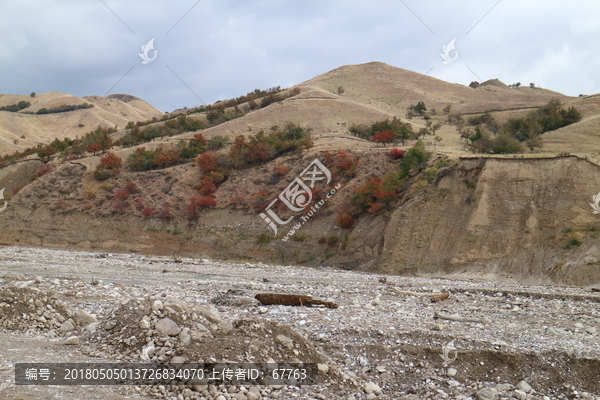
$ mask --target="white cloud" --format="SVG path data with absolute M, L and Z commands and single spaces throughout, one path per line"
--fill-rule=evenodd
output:
M 596 70 L 599 60 L 595 43 L 600 34 L 600 3 L 578 0 L 568 2 L 531 0 L 438 1 L 396 0 L 365 1 L 349 0 L 286 2 L 271 0 L 240 1 L 224 0 L 181 1 L 176 3 L 104 0 L 110 10 L 100 1 L 83 2 L 74 0 L 37 2 L 27 0 L 4 4 L 0 20 L 1 92 L 24 93 L 54 90 L 78 95 L 105 94 L 131 67 L 135 67 L 114 89 L 111 93 L 129 93 L 143 98 L 160 109 L 167 110 L 201 103 L 167 68 L 167 64 L 201 98 L 208 103 L 243 94 L 256 88 L 296 84 L 344 64 L 378 61 L 423 73 L 435 66 L 430 74 L 441 79 L 466 84 L 475 79 L 468 66 L 482 79 L 498 78 L 507 83 L 519 81 L 526 84 L 532 81 L 550 89 L 572 95 L 600 92 L 600 78 Z M 142 65 L 138 56 L 140 46 L 154 37 L 158 58 L 150 64 Z M 451 64 L 443 65 L 439 52 L 454 37 L 460 57 Z

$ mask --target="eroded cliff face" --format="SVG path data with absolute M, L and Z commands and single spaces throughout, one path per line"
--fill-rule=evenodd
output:
M 600 282 L 600 214 L 593 214 L 590 205 L 592 195 L 600 191 L 600 167 L 574 156 L 547 159 L 497 158 L 461 159 L 455 166 L 439 170 L 436 183 L 418 191 L 409 188 L 393 211 L 375 217 L 367 213 L 358 218 L 352 229 L 340 229 L 335 222 L 335 209 L 352 194 L 352 181 L 343 187 L 333 204 L 302 227 L 306 239 L 282 242 L 278 237 L 267 243 L 258 243 L 258 236 L 270 231 L 254 211 L 231 205 L 205 211 L 196 222 L 183 217 L 187 198 L 194 194 L 199 172 L 190 165 L 132 176 L 150 188 L 148 194 L 157 205 L 168 200 L 174 204 L 174 219 L 144 218 L 132 212 L 118 213 L 110 208 L 114 190 L 125 182 L 112 181 L 113 188 L 100 189 L 83 164 L 65 164 L 23 188 L 1 215 L 0 245 L 26 245 L 115 252 L 131 252 L 288 264 L 326 265 L 394 274 L 410 274 L 489 279 L 516 279 L 523 282 L 545 284 L 589 285 Z M 269 169 L 262 167 L 254 171 L 243 171 L 230 186 L 269 178 Z M 374 167 L 355 179 L 362 181 L 382 165 L 371 161 L 364 163 Z M 340 240 L 332 245 L 318 239 L 334 234 Z M 88 198 L 93 187 L 97 189 L 93 199 Z M 135 207 L 132 199 L 130 211 Z
M 557 283 L 585 285 L 600 281 L 600 215 L 593 214 L 590 205 L 592 195 L 600 191 L 600 167 L 574 156 L 548 159 L 463 159 L 438 181 L 437 187 L 422 191 L 396 210 L 388 223 L 384 234 L 385 244 L 377 266 L 378 270 L 390 273 L 411 273 L 462 276 L 467 277 L 472 275 L 510 277 L 531 283 Z

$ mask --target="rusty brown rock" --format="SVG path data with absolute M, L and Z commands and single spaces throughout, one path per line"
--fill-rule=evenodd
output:
M 434 303 L 449 298 L 450 294 L 451 293 L 445 292 L 438 295 L 431 297 L 431 302 Z

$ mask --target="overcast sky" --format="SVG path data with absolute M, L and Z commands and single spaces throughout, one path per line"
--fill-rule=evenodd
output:
M 24 94 L 57 91 L 78 96 L 124 93 L 138 96 L 164 112 L 242 95 L 257 88 L 289 87 L 343 65 L 379 61 L 453 82 L 467 84 L 473 80 L 499 79 L 508 84 L 519 81 L 526 85 L 531 83 L 570 95 L 598 93 L 600 89 L 600 2 L 596 0 L 442 0 L 180 0 L 176 2 L 123 0 L 0 0 L 0 93 Z M 153 62 L 142 65 L 141 46 L 154 38 L 154 49 L 146 54 Z M 443 64 L 442 50 L 454 38 L 456 49 L 447 53 L 451 63 Z

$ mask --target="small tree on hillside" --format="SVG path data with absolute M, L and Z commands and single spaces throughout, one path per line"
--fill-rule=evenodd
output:
M 420 100 L 414 108 L 414 112 L 422 116 L 427 109 L 424 102 Z

